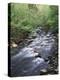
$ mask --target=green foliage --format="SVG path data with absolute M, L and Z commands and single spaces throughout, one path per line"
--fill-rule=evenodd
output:
M 36 29 L 39 24 L 40 26 L 50 28 L 50 27 L 54 29 L 54 28 L 58 27 L 58 7 L 56 6 L 43 5 L 33 4 L 21 4 L 17 3 L 19 4 L 15 3 L 11 3 L 11 38 L 13 38 L 13 40 L 18 41 L 23 38 L 24 39 L 28 34 L 29 36 L 29 32 L 30 33 L 35 29 Z M 9 15 L 10 17 L 10 14 Z
M 58 7 L 56 6 L 50 6 L 50 11 L 48 23 L 51 27 L 58 27 Z

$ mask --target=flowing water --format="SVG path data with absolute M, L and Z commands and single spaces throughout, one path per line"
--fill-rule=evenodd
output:
M 27 46 L 21 49 L 18 54 L 17 54 L 12 57 L 11 58 L 11 75 L 14 76 L 24 76 L 35 75 L 39 75 L 41 70 L 46 69 L 48 68 L 49 64 L 49 56 L 51 56 L 55 53 L 53 52 L 56 51 L 56 43 L 57 43 L 55 39 L 56 37 L 50 32 L 52 31 L 48 31 L 47 34 L 43 29 L 39 28 L 40 29 L 36 29 L 35 33 L 32 35 L 36 34 L 34 35 L 36 36 L 31 43 Z

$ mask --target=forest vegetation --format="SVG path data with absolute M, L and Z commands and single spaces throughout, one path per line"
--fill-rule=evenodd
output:
M 21 40 L 23 40 L 29 36 L 29 34 L 33 32 L 36 28 L 41 26 L 42 27 L 46 28 L 46 31 L 50 29 L 52 29 L 56 34 L 58 31 L 58 6 L 48 5 L 33 4 L 23 4 L 15 3 L 11 3 L 10 5 L 11 7 L 9 11 L 8 18 L 11 18 L 7 20 L 9 21 L 8 22 L 11 24 L 7 25 L 10 27 L 11 26 L 10 38 L 11 42 L 14 42 L 18 44 Z

